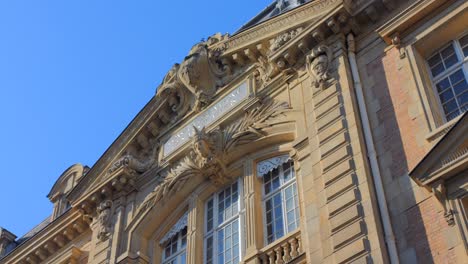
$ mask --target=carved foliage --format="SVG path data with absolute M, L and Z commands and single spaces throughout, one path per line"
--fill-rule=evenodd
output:
M 302 32 L 302 28 L 298 28 L 290 31 L 285 32 L 276 37 L 273 41 L 270 47 L 270 51 L 273 52 L 279 49 L 290 40 L 295 37 L 301 32 Z
M 152 207 L 159 201 L 170 194 L 176 192 L 181 189 L 190 177 L 202 176 L 207 178 L 215 184 L 220 185 L 224 184 L 231 180 L 227 174 L 226 168 L 229 162 L 229 153 L 232 152 L 234 147 L 246 144 L 264 136 L 263 129 L 271 125 L 269 120 L 279 116 L 288 109 L 287 103 L 281 102 L 269 101 L 246 113 L 244 117 L 223 129 L 217 129 L 213 131 L 207 132 L 205 128 L 200 129 L 194 128 L 196 132 L 192 142 L 192 149 L 188 155 L 175 168 L 171 169 L 167 175 L 143 203 L 139 210 L 144 210 Z
M 306 66 L 308 71 L 312 78 L 312 83 L 315 88 L 325 89 L 328 85 L 328 84 L 331 79 L 331 73 L 330 75 L 331 70 L 332 54 L 330 48 L 324 45 L 320 45 L 312 50 L 310 54 L 306 58 Z

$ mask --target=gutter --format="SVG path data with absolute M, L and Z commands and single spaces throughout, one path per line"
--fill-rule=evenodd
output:
M 391 264 L 399 264 L 398 254 L 394 235 L 392 227 L 385 194 L 381 178 L 380 170 L 377 158 L 371 129 L 365 101 L 364 97 L 355 54 L 355 42 L 354 35 L 351 33 L 347 35 L 348 49 L 348 56 L 358 104 L 360 117 L 365 139 L 365 143 L 367 150 L 367 154 L 370 164 L 374 186 L 376 193 L 378 205 L 384 231 L 384 237 Z

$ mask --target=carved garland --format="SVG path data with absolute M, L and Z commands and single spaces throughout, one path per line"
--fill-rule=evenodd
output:
M 138 211 L 145 210 L 152 207 L 158 202 L 169 195 L 180 190 L 188 180 L 192 177 L 202 176 L 210 180 L 217 185 L 221 185 L 231 180 L 228 176 L 226 168 L 229 162 L 228 157 L 229 153 L 237 146 L 243 145 L 265 136 L 263 129 L 271 125 L 268 121 L 279 116 L 289 109 L 287 103 L 283 102 L 270 101 L 263 104 L 249 112 L 242 118 L 235 123 L 230 125 L 223 130 L 219 129 L 209 132 L 204 128 L 200 130 L 194 128 L 196 133 L 193 139 L 192 148 L 188 156 L 183 159 L 178 166 L 170 170 L 168 174 L 142 204 Z

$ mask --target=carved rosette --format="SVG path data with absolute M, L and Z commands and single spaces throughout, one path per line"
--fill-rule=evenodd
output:
M 329 47 L 324 45 L 320 45 L 312 50 L 308 56 L 307 54 L 306 61 L 306 66 L 308 71 L 312 78 L 312 85 L 316 88 L 324 89 L 328 87 L 330 82 L 332 78 L 331 73 L 332 53 Z

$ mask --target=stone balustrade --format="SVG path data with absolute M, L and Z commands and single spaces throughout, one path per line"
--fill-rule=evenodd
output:
M 258 259 L 260 263 L 265 264 L 282 264 L 291 263 L 303 254 L 302 244 L 300 230 L 291 233 L 262 249 L 258 255 Z

